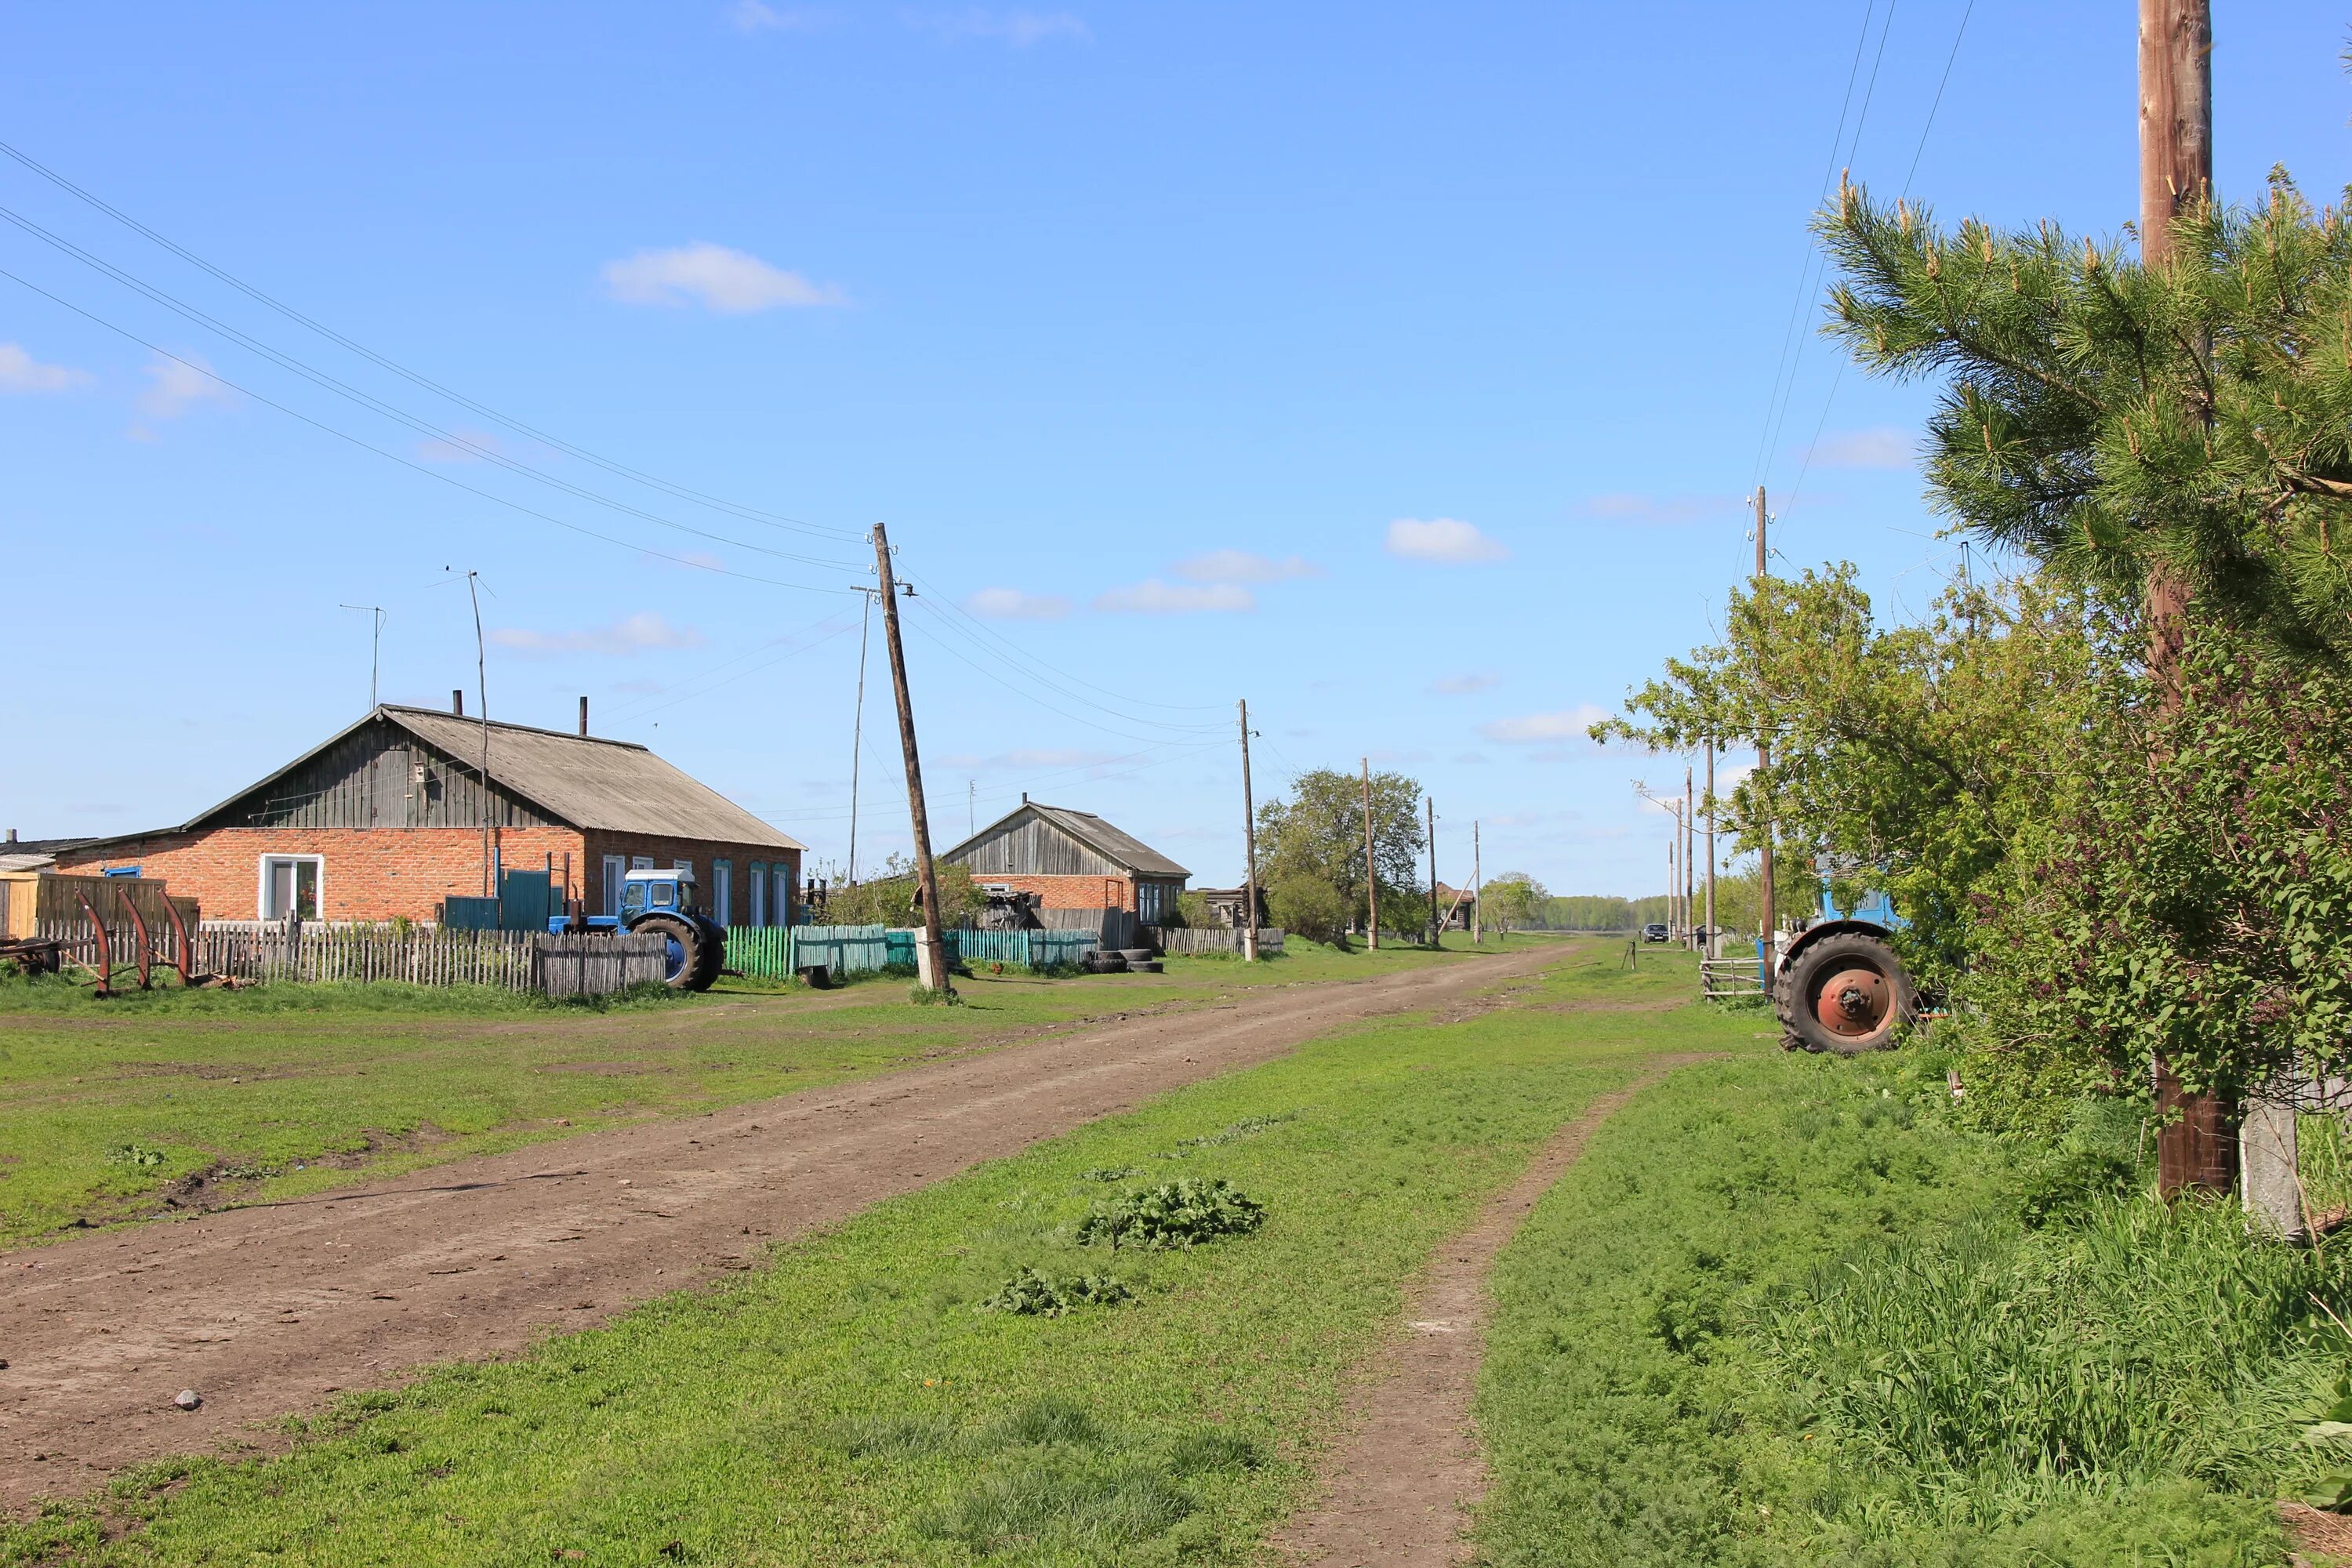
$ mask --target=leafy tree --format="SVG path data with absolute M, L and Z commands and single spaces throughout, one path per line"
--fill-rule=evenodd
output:
M 1937 374 L 1948 382 L 1928 426 L 1925 454 L 1932 503 L 1976 537 L 2015 549 L 2135 612 L 2152 574 L 2177 580 L 2217 617 L 2296 647 L 2341 654 L 2352 646 L 2352 228 L 2340 209 L 2315 212 L 2281 170 L 2273 174 L 2266 203 L 2252 210 L 2200 205 L 2174 224 L 2175 260 L 2151 270 L 2128 259 L 2120 242 L 2077 239 L 2053 225 L 2003 234 L 1975 219 L 1946 231 L 1924 207 L 1881 205 L 1850 186 L 1817 225 L 1841 275 L 1832 289 L 1832 331 L 1866 369 L 1902 379 Z
M 900 929 L 921 924 L 919 887 L 911 858 L 893 853 L 886 861 L 880 876 L 854 884 L 832 883 L 824 914 L 830 924 L 878 924 Z M 952 929 L 974 920 L 987 907 L 987 899 L 966 867 L 943 861 L 936 866 L 942 925 Z
M 1849 564 L 1789 580 L 1767 579 L 1732 595 L 1726 641 L 1668 662 L 1665 677 L 1632 693 L 1625 716 L 1592 726 L 1596 740 L 1622 739 L 1657 750 L 1690 751 L 1710 735 L 1762 731 L 1772 747 L 1770 767 L 1753 770 L 1719 805 L 1734 855 L 1759 848 L 1767 823 L 1776 826 L 1784 881 L 1810 905 L 1808 863 L 1825 858 L 1849 898 L 1865 883 L 1885 889 L 1912 924 L 1897 940 L 1925 984 L 1945 984 L 1965 966 L 1977 886 L 1997 868 L 2017 826 L 2045 806 L 2090 721 L 2084 685 L 2096 660 L 2115 646 L 2108 626 L 2080 596 L 2030 581 L 1951 590 L 1924 625 L 1880 628 Z
M 1258 826 L 1262 868 L 1270 887 L 1302 876 L 1322 883 L 1336 891 L 1346 911 L 1342 921 L 1361 921 L 1367 911 L 1363 784 L 1360 776 L 1319 768 L 1301 773 L 1291 781 L 1289 797 L 1269 800 L 1259 807 Z M 1383 924 L 1393 928 L 1412 910 L 1426 914 L 1425 894 L 1417 890 L 1416 869 L 1424 840 L 1421 815 L 1422 789 L 1417 781 L 1396 772 L 1372 773 L 1370 813 Z
M 1523 871 L 1510 871 L 1488 879 L 1480 890 L 1483 922 L 1504 931 L 1540 925 L 1549 896 L 1534 876 Z
M 1276 928 L 1316 941 L 1342 944 L 1349 916 L 1347 900 L 1334 886 L 1310 874 L 1299 873 L 1280 878 L 1268 891 L 1268 911 Z
M 2112 673 L 2103 681 L 2100 731 L 2077 754 L 2082 784 L 2046 820 L 2023 822 L 2017 854 L 1986 889 L 1970 1031 L 1992 1049 L 2074 1087 L 2137 1087 L 2152 1053 L 2161 1056 L 2190 1089 L 2234 1095 L 2296 1059 L 2324 1073 L 2352 1058 L 2352 676 L 2278 657 L 2273 644 L 2207 620 L 2194 623 L 2179 671 L 2179 702 L 2158 701 L 2144 674 Z

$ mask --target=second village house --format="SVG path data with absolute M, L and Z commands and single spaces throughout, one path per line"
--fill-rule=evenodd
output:
M 388 704 L 237 795 L 175 827 L 84 842 L 55 853 L 58 871 L 163 877 L 175 895 L 194 895 L 208 919 L 436 920 L 444 897 L 485 892 L 486 869 L 552 870 L 559 892 L 603 913 L 617 910 L 624 870 L 684 865 L 697 876 L 704 907 L 724 924 L 789 924 L 800 884 L 802 845 L 638 744 L 587 736 L 584 699 L 579 735 Z

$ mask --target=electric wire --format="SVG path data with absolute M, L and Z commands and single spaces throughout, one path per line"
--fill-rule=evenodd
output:
M 951 643 L 929 630 L 922 620 L 902 619 L 901 626 L 922 636 L 925 640 L 988 679 L 1039 707 L 1087 727 L 1130 741 L 1150 742 L 1156 738 L 1117 729 L 1047 701 L 1033 689 L 1014 684 L 993 670 L 968 658 Z
M 434 424 L 305 363 L 150 284 L 0 204 L 0 218 L 126 288 L 330 392 L 425 436 L 509 471 L 611 510 L 712 542 L 798 563 L 846 571 L 856 569 L 852 563 L 782 551 L 693 526 L 609 497 L 523 462 L 460 433 Z
M 169 351 L 3 268 L 0 276 L 132 343 L 196 373 L 219 384 L 334 437 L 468 493 L 580 535 L 697 570 L 811 594 L 860 592 L 855 587 L 821 587 L 740 572 L 709 561 L 675 555 L 578 524 L 473 485 L 344 431 L 258 393 L 205 366 Z
M 1098 686 L 1075 674 L 1034 658 L 1010 638 L 999 633 L 954 602 L 952 596 L 934 595 L 933 602 L 945 607 L 960 620 L 1003 647 L 1018 658 L 1031 659 L 1044 668 L 1105 695 L 1172 711 L 1220 711 L 1223 705 L 1220 703 L 1187 704 L 1162 703 Z
M 374 364 L 509 430 L 623 478 L 742 519 L 819 537 L 851 542 L 861 537 L 857 531 L 814 523 L 725 500 L 614 461 L 523 422 L 406 367 L 236 277 L 118 208 L 2 140 L 0 153 L 192 266 L 278 313 Z
M 980 642 L 956 622 L 946 618 L 945 600 L 918 594 L 910 602 L 924 608 L 925 613 L 936 618 L 940 628 L 961 637 L 978 653 L 1000 662 L 1018 675 L 1042 684 L 1071 700 L 1131 724 L 1183 734 L 1206 733 L 1223 730 L 1223 723 L 1177 723 L 1126 712 L 1088 698 L 1058 683 L 1052 676 L 1063 673 L 1047 665 L 1037 668 L 1025 668 Z

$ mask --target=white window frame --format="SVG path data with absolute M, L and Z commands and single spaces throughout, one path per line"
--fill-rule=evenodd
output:
M 770 874 L 773 880 L 772 894 L 772 920 L 773 924 L 782 926 L 791 924 L 794 901 L 794 882 L 793 868 L 789 863 L 778 862 L 772 865 Z
M 711 910 L 713 919 L 720 927 L 731 925 L 732 861 L 726 858 L 718 858 L 712 861 L 712 877 L 713 882 Z
M 326 907 L 326 879 L 324 874 L 323 855 L 312 854 L 266 853 L 257 858 L 257 920 L 267 921 L 284 918 L 283 914 L 275 916 L 268 913 L 271 868 L 278 863 L 309 862 L 316 868 L 315 890 L 318 911 L 312 919 L 323 919 Z
M 770 924 L 767 915 L 768 864 L 763 861 L 750 861 L 747 868 L 748 907 L 749 923 L 756 929 Z
M 603 914 L 615 916 L 619 914 L 627 866 L 626 857 L 608 854 L 602 857 L 604 891 Z
M 635 856 L 631 858 L 629 868 L 635 870 L 649 870 L 655 868 L 654 858 L 647 856 Z

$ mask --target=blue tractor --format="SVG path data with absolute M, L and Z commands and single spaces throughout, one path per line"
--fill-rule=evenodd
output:
M 1781 953 L 1772 996 L 1788 1048 L 1847 1055 L 1889 1047 L 1898 1024 L 1916 1019 L 1922 1008 L 1918 993 L 1890 942 L 1891 935 L 1906 924 L 1883 891 L 1871 891 L 1841 910 L 1826 868 L 1822 879 L 1822 912 L 1792 935 Z
M 554 932 L 617 931 L 663 935 L 667 940 L 667 960 L 666 984 L 676 989 L 705 991 L 716 981 L 724 962 L 725 930 L 699 910 L 695 881 L 689 869 L 672 868 L 658 869 L 633 869 L 625 873 L 619 913 L 612 915 L 551 916 L 550 930 Z

